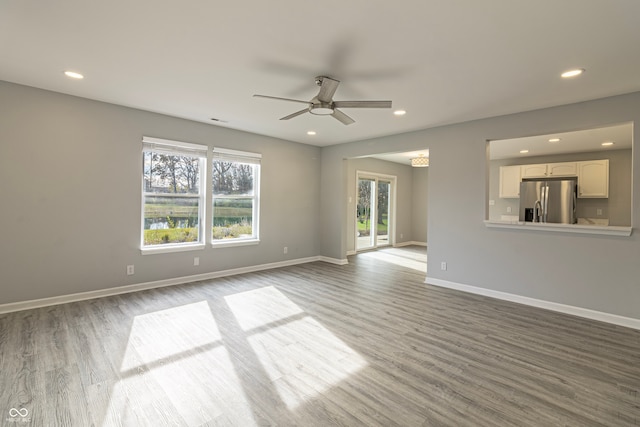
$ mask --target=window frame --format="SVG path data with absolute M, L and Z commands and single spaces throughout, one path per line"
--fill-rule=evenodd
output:
M 224 247 L 250 245 L 258 244 L 260 241 L 260 195 L 261 161 L 262 155 L 258 153 L 249 152 L 227 149 L 226 148 L 214 147 L 210 166 L 209 166 L 211 190 L 209 192 L 211 199 L 209 205 L 211 210 L 211 214 L 209 219 L 209 226 L 212 232 L 210 238 L 211 247 Z M 252 235 L 249 237 L 241 237 L 229 239 L 213 239 L 213 230 L 215 218 L 215 210 L 214 205 L 216 199 L 252 199 Z M 239 163 L 244 164 L 250 164 L 254 166 L 253 181 L 253 195 L 224 195 L 215 197 L 213 185 L 213 167 L 215 161 L 222 161 Z
M 206 244 L 205 225 L 207 217 L 206 199 L 207 191 L 208 148 L 206 145 L 196 144 L 144 136 L 142 140 L 142 150 L 141 199 L 141 220 L 140 247 L 142 254 L 149 254 L 188 251 L 205 249 Z M 198 240 L 194 242 L 186 242 L 151 245 L 145 245 L 145 203 L 148 197 L 162 197 L 198 199 Z M 147 192 L 145 185 L 145 178 L 144 159 L 145 153 L 154 153 L 168 155 L 193 157 L 199 159 L 199 186 L 197 195 L 192 195 L 180 193 L 169 193 Z

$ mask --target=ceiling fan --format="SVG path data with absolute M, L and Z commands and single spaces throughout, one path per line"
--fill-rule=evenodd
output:
M 334 101 L 333 97 L 338 87 L 340 81 L 331 78 L 326 76 L 319 76 L 315 78 L 315 82 L 320 88 L 319 93 L 309 101 L 255 94 L 252 96 L 257 97 L 287 101 L 307 104 L 307 108 L 296 112 L 281 118 L 280 120 L 288 120 L 308 112 L 315 115 L 330 115 L 345 125 L 351 124 L 355 122 L 352 118 L 347 115 L 337 108 L 391 108 L 393 101 Z

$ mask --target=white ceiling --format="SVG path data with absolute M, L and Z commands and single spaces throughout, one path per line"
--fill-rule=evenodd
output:
M 0 79 L 236 129 L 321 146 L 365 139 L 475 119 L 581 101 L 640 90 L 640 24 L 640 2 L 636 0 L 540 0 L 534 1 L 420 0 L 391 2 L 374 0 L 325 0 L 318 2 L 294 0 L 249 1 L 214 1 L 118 0 L 97 2 L 84 0 L 3 0 L 0 4 Z M 405 117 L 394 117 L 392 110 L 352 109 L 344 111 L 357 121 L 348 127 L 330 117 L 319 117 L 306 114 L 285 122 L 278 119 L 300 109 L 300 104 L 251 97 L 254 93 L 308 100 L 318 92 L 313 77 L 324 74 L 342 81 L 334 100 L 393 100 L 393 107 L 407 110 Z M 585 75 L 572 80 L 561 80 L 559 73 L 575 66 L 587 69 Z M 66 69 L 83 73 L 86 79 L 76 82 L 62 75 Z M 316 130 L 317 136 L 307 136 L 307 130 Z M 212 116 L 225 122 L 211 123 Z
M 492 160 L 571 153 L 628 149 L 632 148 L 633 127 L 632 122 L 613 126 L 569 132 L 526 137 L 511 139 L 490 141 L 490 156 Z M 611 146 L 601 146 L 605 142 L 613 142 Z M 548 141 L 551 139 L 561 139 L 558 141 Z M 526 153 L 521 153 L 520 150 L 526 150 Z

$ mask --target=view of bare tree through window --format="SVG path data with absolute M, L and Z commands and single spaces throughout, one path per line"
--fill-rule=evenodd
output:
M 254 186 L 258 165 L 232 161 L 214 160 L 212 165 L 213 211 L 213 220 L 212 239 L 215 240 L 254 237 L 255 233 L 253 217 L 255 198 Z
M 147 151 L 143 153 L 144 205 L 144 245 L 158 245 L 172 243 L 195 242 L 199 240 L 200 168 L 201 161 L 198 157 L 170 155 Z

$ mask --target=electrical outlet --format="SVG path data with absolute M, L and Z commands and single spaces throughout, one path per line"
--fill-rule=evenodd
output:
M 401 232 L 400 236 L 401 240 L 403 238 L 403 234 Z
M 493 199 L 489 200 L 489 204 L 490 206 L 494 206 L 495 204 L 495 200 L 491 200 Z
M 597 211 L 597 216 L 601 216 L 603 212 L 602 209 L 598 208 Z
M 283 250 L 283 253 L 286 254 L 288 253 L 288 247 L 285 246 Z
M 127 275 L 134 275 L 135 272 L 134 265 L 127 265 L 126 269 Z
M 443 261 L 442 263 L 441 261 L 441 270 L 445 270 L 446 272 L 447 268 L 447 263 Z
M 194 257 L 193 265 L 195 266 L 199 266 L 199 257 Z
M 511 205 L 510 207 L 509 205 L 506 209 L 507 213 L 511 213 L 512 211 Z

